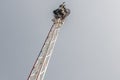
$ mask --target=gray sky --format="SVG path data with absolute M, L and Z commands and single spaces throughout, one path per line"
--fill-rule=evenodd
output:
M 45 77 L 46 80 L 120 80 L 120 0 L 59 0 L 22 0 L 0 0 L 0 80 L 26 80 L 34 62 L 40 50 L 50 28 L 52 24 L 51 20 L 53 17 L 52 11 L 57 8 L 59 4 L 60 4 L 64 1 L 66 1 L 67 7 L 71 9 L 71 15 L 67 18 L 65 23 L 62 28 L 58 38 L 56 46 L 51 60 Z

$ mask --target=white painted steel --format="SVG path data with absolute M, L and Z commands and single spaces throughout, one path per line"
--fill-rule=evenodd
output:
M 54 48 L 57 37 L 60 29 L 60 27 L 63 23 L 64 22 L 60 19 L 53 19 L 54 24 L 53 25 L 49 32 L 47 37 L 42 48 L 40 53 L 37 58 L 34 64 L 29 76 L 27 80 L 43 80 L 46 70 L 48 66 L 49 61 Z

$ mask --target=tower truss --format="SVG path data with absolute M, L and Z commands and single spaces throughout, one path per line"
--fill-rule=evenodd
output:
M 46 72 L 46 70 L 48 66 L 48 64 L 50 60 L 52 53 L 53 50 L 56 42 L 59 31 L 61 27 L 64 22 L 64 20 L 66 17 L 67 16 L 70 14 L 70 10 L 65 8 L 65 4 L 64 3 L 60 5 L 59 8 L 53 11 L 54 15 L 53 24 L 49 32 L 45 41 L 39 54 L 36 60 L 30 73 L 27 80 L 43 80 L 44 78 L 44 76 Z

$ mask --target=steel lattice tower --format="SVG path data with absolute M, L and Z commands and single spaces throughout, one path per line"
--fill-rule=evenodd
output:
M 49 61 L 52 54 L 52 52 L 54 48 L 55 44 L 59 31 L 61 27 L 64 22 L 64 20 L 66 17 L 67 16 L 70 14 L 70 10 L 65 8 L 65 7 L 64 3 L 60 5 L 59 8 L 53 11 L 54 15 L 53 24 L 44 43 L 39 55 L 38 56 L 29 75 L 27 80 L 43 80 L 46 70 L 48 66 Z

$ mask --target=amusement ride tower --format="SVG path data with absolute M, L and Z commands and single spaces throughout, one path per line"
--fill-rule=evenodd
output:
M 53 24 L 44 43 L 40 52 L 36 60 L 30 73 L 27 80 L 43 80 L 44 78 L 45 72 L 46 74 L 46 69 L 47 69 L 50 58 L 51 58 L 52 52 L 54 48 L 55 44 L 59 31 L 61 27 L 64 22 L 65 18 L 70 14 L 70 10 L 66 8 L 64 2 L 62 2 L 64 3 L 60 5 L 59 8 L 53 11 L 54 15 L 54 19 L 52 19 L 53 23 Z

